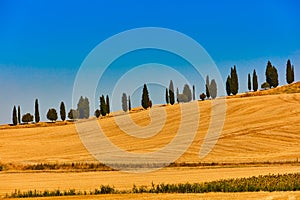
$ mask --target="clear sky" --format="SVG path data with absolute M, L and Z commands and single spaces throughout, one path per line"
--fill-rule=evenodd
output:
M 34 100 L 38 97 L 40 104 L 40 113 L 42 120 L 46 120 L 45 116 L 47 111 L 51 107 L 58 109 L 61 101 L 65 101 L 68 111 L 71 106 L 73 85 L 78 69 L 89 52 L 104 40 L 120 32 L 130 29 L 142 27 L 162 27 L 176 30 L 185 34 L 192 38 L 202 45 L 213 59 L 225 80 L 232 66 L 236 64 L 240 81 L 240 92 L 246 92 L 247 74 L 257 69 L 260 84 L 265 80 L 264 73 L 266 64 L 269 59 L 277 68 L 279 72 L 280 85 L 285 84 L 285 64 L 289 57 L 295 66 L 296 80 L 300 80 L 300 4 L 298 0 L 266 1 L 262 0 L 256 1 L 176 1 L 159 0 L 147 1 L 48 1 L 10 1 L 0 0 L 0 123 L 11 123 L 13 105 L 20 105 L 22 113 L 34 112 Z M 191 83 L 196 85 L 198 95 L 204 89 L 202 81 L 191 79 Z M 156 103 L 164 103 L 164 98 L 159 99 L 157 94 L 153 94 Z M 136 99 L 132 101 L 137 105 L 140 100 L 136 94 Z M 182 90 L 182 86 L 174 84 Z

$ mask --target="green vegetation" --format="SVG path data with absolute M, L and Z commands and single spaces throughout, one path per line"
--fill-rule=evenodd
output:
M 252 76 L 253 80 L 252 79 L 253 86 L 253 91 L 257 91 L 258 89 L 258 83 L 257 76 L 255 68 L 253 72 L 253 78 Z
M 26 123 L 26 124 L 33 121 L 33 115 L 29 114 L 31 113 L 26 113 L 26 114 L 22 116 L 22 122 Z
M 57 111 L 53 108 L 52 108 L 48 110 L 47 115 L 47 119 L 53 122 L 55 122 L 58 118 Z
M 78 111 L 74 109 L 70 109 L 70 111 L 68 113 L 68 118 L 72 120 L 78 119 L 79 115 Z
M 79 115 L 78 118 L 81 119 L 88 119 L 89 117 L 90 110 L 89 105 L 89 101 L 87 97 L 84 97 L 84 98 L 81 96 L 77 105 L 77 110 Z
M 103 94 L 100 98 L 100 112 L 102 116 L 106 116 L 108 111 L 107 108 L 107 104 L 106 104 L 104 95 Z
M 169 89 L 169 101 L 172 106 L 175 102 L 174 87 L 173 82 L 174 81 L 170 80 Z
M 14 126 L 17 125 L 18 121 L 17 116 L 16 106 L 13 107 L 12 121 Z
M 206 90 L 206 96 L 209 100 L 210 96 L 210 89 L 209 88 L 210 84 L 209 77 L 207 74 L 206 79 L 206 86 L 205 84 Z
M 101 113 L 99 109 L 95 109 L 97 110 L 94 112 L 95 117 L 98 118 L 100 117 Z
M 205 100 L 206 96 L 203 92 L 200 96 L 200 98 L 203 102 Z
M 131 103 L 130 96 L 128 96 L 128 110 L 131 111 Z
M 109 97 L 110 96 L 106 95 L 106 103 L 105 101 L 106 105 L 106 112 L 109 116 L 110 112 L 110 106 Z
M 196 97 L 195 90 L 195 86 L 193 85 L 192 89 L 193 87 L 193 100 L 194 102 L 196 98 L 195 95 Z
M 35 121 L 36 123 L 40 122 L 39 106 L 38 100 L 37 98 L 35 101 Z
M 127 112 L 128 109 L 127 104 L 127 97 L 126 93 L 123 93 L 122 96 L 122 101 L 121 99 L 122 103 L 122 108 L 124 112 Z
M 6 195 L 7 198 L 18 198 L 39 197 L 62 196 L 87 195 L 110 194 L 140 193 L 198 193 L 221 192 L 225 193 L 230 192 L 253 192 L 266 191 L 270 192 L 279 191 L 296 191 L 300 190 L 300 173 L 296 173 L 292 174 L 281 174 L 276 175 L 272 174 L 267 175 L 253 176 L 248 178 L 244 178 L 226 179 L 215 181 L 199 183 L 190 183 L 168 184 L 160 183 L 162 184 L 156 184 L 152 183 L 151 186 L 139 186 L 133 185 L 133 188 L 129 190 L 118 190 L 108 185 L 101 185 L 99 188 L 89 192 L 85 191 L 76 191 L 75 189 L 71 189 L 66 191 L 60 191 L 59 189 L 51 191 L 46 190 L 44 191 L 31 190 L 26 192 L 22 192 L 18 190 Z
M 261 88 L 266 90 L 266 89 L 270 88 L 270 84 L 268 82 L 264 82 L 261 86 Z
M 217 85 L 215 79 L 212 79 L 212 80 L 209 87 L 210 93 L 211 98 L 214 99 L 217 97 Z
M 187 102 L 190 102 L 192 99 L 192 93 L 190 88 L 188 84 L 185 84 L 183 90 L 183 96 L 184 94 L 187 98 Z
M 230 90 L 231 94 L 236 95 L 238 93 L 239 85 L 238 81 L 238 77 L 236 69 L 236 67 L 234 64 L 234 68 L 231 68 L 230 83 Z
M 168 89 L 166 87 L 165 96 L 166 104 L 169 104 L 170 103 L 169 99 L 170 101 L 169 96 Z
M 270 85 L 270 89 L 272 87 L 276 88 L 279 84 L 278 77 L 278 73 L 276 67 L 272 65 L 270 61 L 268 61 L 265 74 L 266 76 L 266 82 Z
M 251 76 L 249 72 L 248 75 L 248 90 L 251 91 Z
M 66 117 L 66 111 L 64 102 L 62 101 L 60 105 L 60 116 L 62 121 L 65 121 Z
M 21 124 L 21 113 L 20 106 L 18 106 L 18 123 Z
M 142 95 L 142 97 L 141 104 L 144 109 L 148 109 L 146 108 L 150 107 L 149 100 L 150 102 L 149 94 L 146 84 L 144 84 Z
M 294 66 L 292 65 L 291 64 L 290 60 L 288 59 L 286 67 L 286 80 L 288 84 L 290 84 L 294 82 Z
M 226 82 L 226 92 L 229 97 L 231 93 L 230 84 L 231 86 L 231 77 L 228 75 Z

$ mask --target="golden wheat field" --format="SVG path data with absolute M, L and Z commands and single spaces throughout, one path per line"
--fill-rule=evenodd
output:
M 300 156 L 300 93 L 261 96 L 226 99 L 226 116 L 223 129 L 220 137 L 212 151 L 203 159 L 199 159 L 199 152 L 211 120 L 212 101 L 201 101 L 197 102 L 200 108 L 200 120 L 196 135 L 191 145 L 183 155 L 175 161 L 179 166 L 163 168 L 157 171 L 146 173 L 131 173 L 116 171 L 93 171 L 51 170 L 34 171 L 24 170 L 24 166 L 42 163 L 52 163 L 56 164 L 71 163 L 96 163 L 96 161 L 85 148 L 78 136 L 75 125 L 71 123 L 61 123 L 56 126 L 42 126 L 38 127 L 30 126 L 23 128 L 1 127 L 0 134 L 0 162 L 9 169 L 0 172 L 0 197 L 17 189 L 24 191 L 32 189 L 42 190 L 49 189 L 57 189 L 66 190 L 72 188 L 79 190 L 92 190 L 100 185 L 108 184 L 120 189 L 132 188 L 133 184 L 140 185 L 148 185 L 152 183 L 173 183 L 200 182 L 239 177 L 245 177 L 269 174 L 300 172 L 300 166 L 298 160 Z M 155 135 L 146 139 L 131 137 L 118 128 L 114 117 L 107 117 L 97 120 L 108 138 L 117 146 L 129 152 L 152 152 L 165 146 L 174 138 L 180 125 L 180 104 L 170 106 L 157 106 L 151 109 L 164 109 L 166 114 L 166 122 L 161 130 Z M 131 199 L 135 198 L 146 199 L 196 199 L 200 198 L 221 199 L 244 198 L 242 199 L 261 198 L 279 199 L 300 198 L 298 192 L 293 193 L 287 193 L 216 194 L 166 195 L 152 195 L 138 196 L 106 195 L 105 199 Z M 129 114 L 134 122 L 141 126 L 146 126 L 151 123 L 148 110 L 142 111 L 136 109 Z M 216 163 L 216 165 L 208 166 L 180 166 L 183 163 L 200 163 Z M 64 197 L 55 199 L 79 199 L 82 197 Z M 79 122 L 88 125 L 91 120 Z M 97 199 L 102 197 L 89 197 L 89 199 Z

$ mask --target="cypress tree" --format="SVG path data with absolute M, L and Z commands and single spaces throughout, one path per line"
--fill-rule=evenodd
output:
M 144 84 L 142 95 L 142 97 L 141 104 L 144 109 L 147 109 L 149 106 L 149 100 L 150 102 L 148 90 L 146 84 Z M 174 93 L 173 94 L 174 96 Z
M 217 96 L 217 85 L 215 79 L 212 79 L 211 83 L 210 84 L 210 94 L 212 99 L 215 99 Z
M 170 80 L 169 89 L 169 101 L 172 106 L 175 102 L 174 87 L 172 80 Z
M 130 96 L 128 96 L 128 110 L 131 111 L 131 103 Z
M 230 89 L 232 94 L 235 95 L 238 93 L 239 85 L 238 81 L 238 77 L 236 67 L 234 64 L 234 68 L 231 68 L 231 82 Z
M 210 96 L 210 84 L 209 77 L 207 74 L 206 79 L 206 96 L 209 100 Z
M 184 87 L 183 92 L 183 96 L 184 94 L 187 98 L 187 102 L 190 102 L 192 99 L 192 93 L 188 84 L 185 84 Z
M 12 119 L 13 125 L 17 125 L 18 121 L 17 117 L 17 113 L 16 106 L 13 107 L 13 112 Z
M 177 103 L 179 103 L 179 97 L 178 99 L 179 95 L 179 89 L 177 87 L 176 91 L 176 95 Z
M 229 97 L 231 93 L 230 84 L 231 86 L 231 79 L 229 75 L 228 76 L 226 82 L 226 92 Z
M 89 105 L 89 101 L 87 97 L 84 98 L 81 96 L 77 105 L 77 109 L 79 116 L 78 115 L 79 119 L 84 119 L 84 118 L 88 119 L 89 118 L 90 110 Z
M 251 91 L 251 76 L 249 72 L 248 75 L 248 90 Z
M 193 101 L 195 101 L 195 86 L 193 84 Z
M 106 95 L 106 111 L 109 116 L 110 113 L 110 108 L 109 97 L 110 96 Z
M 64 102 L 62 101 L 60 105 L 60 116 L 62 121 L 65 121 L 66 117 L 66 111 Z
M 166 104 L 169 104 L 169 95 L 167 87 L 166 89 L 165 96 Z
M 122 108 L 124 112 L 127 112 L 128 109 L 127 104 L 127 96 L 124 92 L 122 95 Z
M 271 62 L 269 61 L 268 61 L 265 74 L 266 76 L 266 82 L 270 85 L 270 89 L 272 87 L 276 88 L 279 84 L 278 78 L 278 74 L 277 70 L 275 66 L 272 66 Z
M 253 74 L 253 78 L 252 76 L 253 80 L 252 83 L 253 81 L 253 91 L 257 91 L 258 89 L 258 84 L 257 75 L 255 70 L 254 68 Z
M 18 123 L 21 124 L 21 115 L 20 106 L 18 106 Z
M 102 116 L 106 116 L 107 112 L 107 105 L 106 104 L 104 95 L 103 94 L 100 98 L 100 112 Z
M 288 84 L 289 84 L 293 82 L 293 71 L 291 63 L 289 59 L 288 60 L 286 66 L 286 80 Z
M 39 109 L 38 99 L 36 99 L 35 102 L 35 121 L 37 124 L 40 120 Z

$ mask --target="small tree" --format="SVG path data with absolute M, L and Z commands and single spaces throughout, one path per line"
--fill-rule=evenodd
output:
M 47 115 L 47 119 L 53 122 L 57 120 L 58 118 L 58 116 L 56 110 L 53 108 L 52 108 L 48 110 Z
M 169 104 L 169 95 L 167 87 L 166 89 L 165 96 L 166 104 Z
M 175 102 L 174 87 L 172 80 L 170 80 L 169 89 L 169 101 L 172 106 Z
M 261 88 L 265 89 L 265 90 L 269 88 L 270 88 L 270 84 L 268 82 L 264 82 L 261 86 Z
M 65 121 L 66 117 L 66 111 L 64 102 L 61 102 L 60 107 L 60 116 L 62 121 Z
M 152 102 L 153 101 L 149 100 L 149 107 L 152 108 Z
M 185 84 L 184 86 L 183 93 L 187 98 L 187 102 L 190 102 L 192 99 L 192 93 L 188 84 Z
M 177 87 L 176 91 L 176 95 L 177 103 L 179 103 L 178 97 L 179 95 L 179 89 Z
M 122 108 L 124 112 L 127 112 L 128 109 L 127 104 L 127 97 L 126 93 L 123 93 L 122 98 Z
M 88 119 L 90 114 L 89 101 L 87 97 L 83 97 L 81 96 L 77 105 L 77 109 L 79 116 L 77 116 L 81 119 L 85 119 L 84 118 Z
M 144 84 L 142 95 L 142 97 L 141 104 L 144 109 L 147 109 L 149 106 L 149 102 L 150 100 L 148 90 L 146 84 Z
M 39 107 L 38 99 L 36 99 L 35 102 L 35 121 L 37 124 L 40 120 Z
M 13 125 L 17 125 L 18 121 L 17 117 L 17 113 L 16 106 L 13 107 L 13 112 L 12 119 Z
M 28 123 L 33 121 L 33 115 L 29 114 L 31 113 L 26 113 L 26 114 L 22 116 L 22 122 L 26 123 L 27 125 Z
M 179 94 L 177 97 L 178 103 L 181 103 L 188 102 L 188 97 L 184 94 Z
M 200 96 L 200 98 L 203 102 L 205 100 L 206 96 L 203 92 Z
M 230 90 L 233 95 L 236 95 L 238 92 L 239 87 L 238 78 L 236 67 L 234 64 L 234 68 L 231 68 L 231 77 L 230 77 L 231 79 Z
M 97 118 L 99 118 L 101 114 L 100 110 L 98 109 L 97 109 L 94 114 Z
M 131 111 L 131 103 L 130 96 L 128 96 L 128 110 Z
M 251 91 L 251 76 L 249 72 L 248 75 L 248 90 Z
M 253 74 L 253 78 L 252 76 L 253 80 L 252 82 L 253 84 L 253 91 L 257 91 L 258 89 L 258 84 L 257 75 L 255 70 L 254 68 Z
M 210 86 L 210 94 L 212 99 L 215 99 L 217 96 L 217 85 L 215 79 L 212 79 Z
M 79 118 L 79 114 L 77 110 L 73 109 L 69 109 L 71 110 L 68 112 L 68 118 L 72 120 L 78 119 Z
M 277 70 L 275 66 L 272 66 L 271 62 L 269 61 L 268 61 L 266 69 L 266 74 L 265 72 L 266 78 L 266 82 L 269 83 L 271 89 L 271 87 L 272 87 L 276 88 L 279 84 L 278 78 L 278 74 Z

